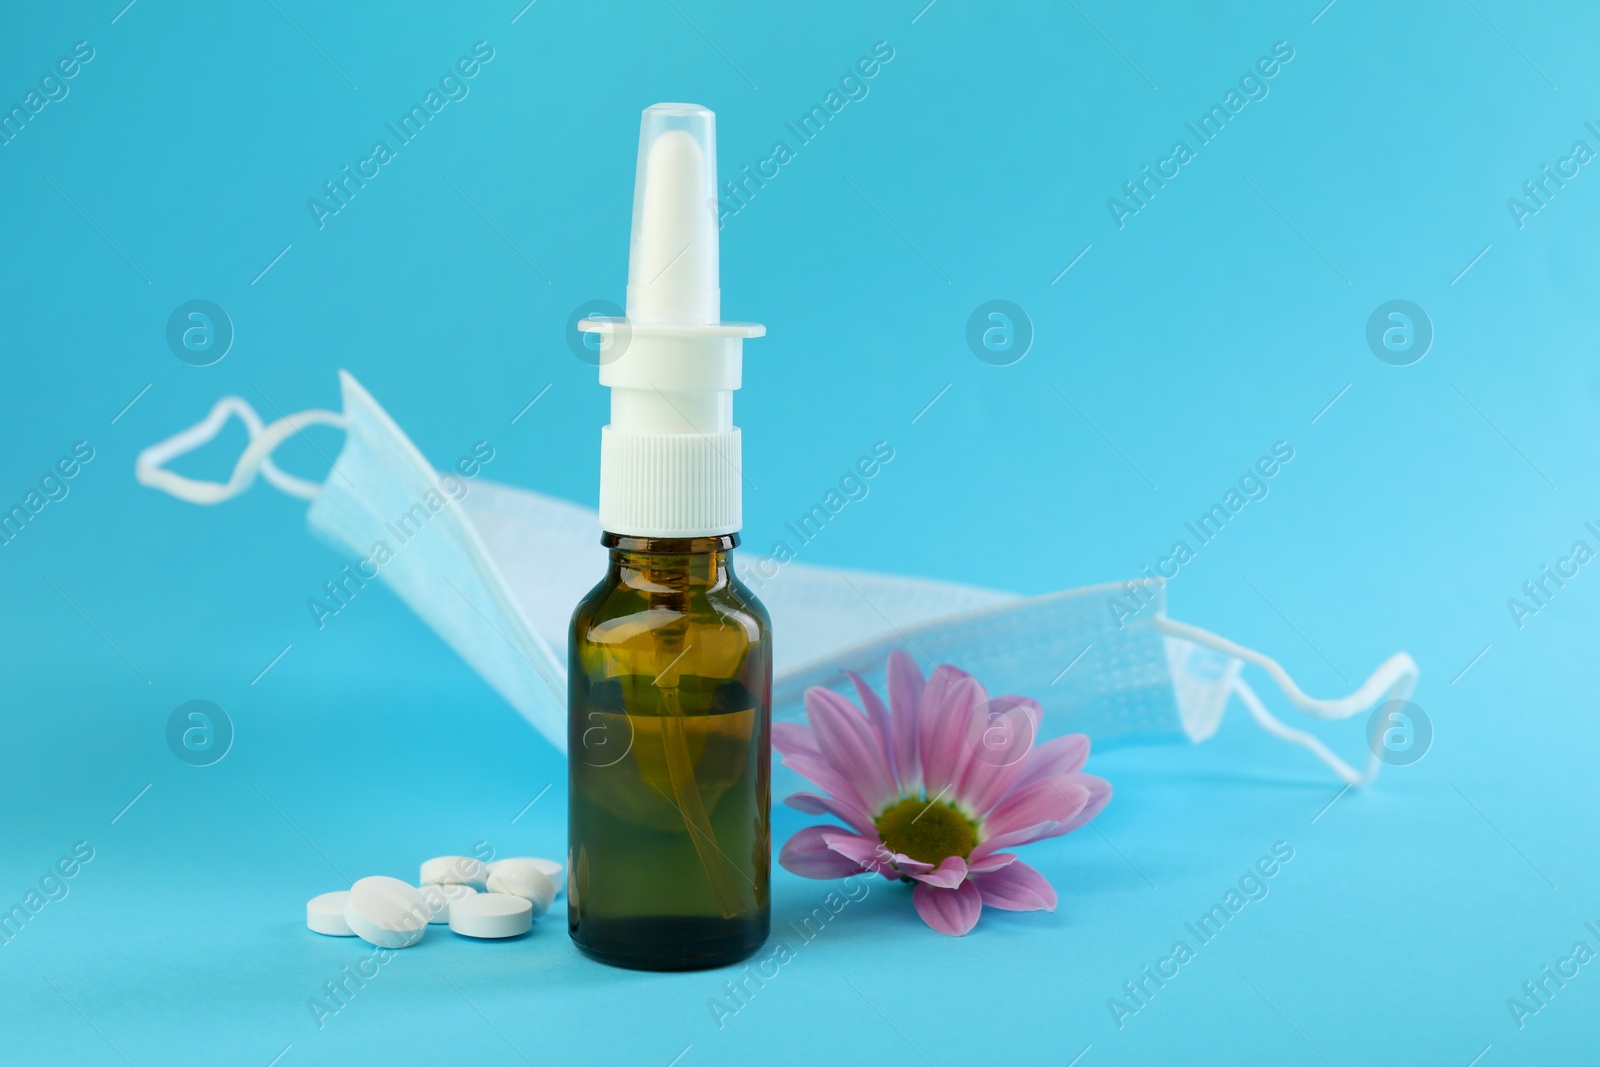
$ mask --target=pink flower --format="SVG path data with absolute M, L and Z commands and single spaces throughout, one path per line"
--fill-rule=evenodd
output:
M 857 675 L 850 674 L 866 712 L 827 688 L 813 687 L 804 696 L 810 725 L 779 723 L 773 726 L 773 743 L 787 765 L 817 784 L 825 793 L 797 792 L 784 802 L 802 812 L 831 815 L 849 826 L 820 825 L 801 830 L 784 845 L 778 858 L 784 868 L 803 877 L 830 879 L 874 869 L 888 878 L 916 882 L 912 900 L 922 920 L 939 932 L 959 937 L 974 928 L 984 905 L 1013 911 L 1054 910 L 1058 895 L 1041 874 L 1004 849 L 1071 832 L 1094 818 L 1111 798 L 1110 783 L 1081 771 L 1089 752 L 1089 738 L 1076 733 L 1033 745 L 1042 708 L 1032 699 L 1007 695 L 990 700 L 981 685 L 964 671 L 942 664 L 927 681 L 909 657 L 896 649 L 888 661 L 889 708 Z

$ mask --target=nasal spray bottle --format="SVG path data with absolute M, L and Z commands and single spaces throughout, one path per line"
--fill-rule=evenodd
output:
M 611 423 L 602 429 L 599 515 L 609 572 L 575 609 L 569 639 L 569 934 L 583 952 L 606 963 L 643 969 L 680 970 L 724 965 L 751 955 L 769 936 L 771 645 L 768 613 L 730 566 L 741 523 L 741 436 L 732 419 L 732 393 L 741 386 L 742 339 L 765 334 L 762 325 L 721 322 L 714 113 L 695 105 L 665 103 L 644 110 L 639 141 L 625 319 L 586 319 L 579 328 L 600 335 L 600 383 L 611 388 Z

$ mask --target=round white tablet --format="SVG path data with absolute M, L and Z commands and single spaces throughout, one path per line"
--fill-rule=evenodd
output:
M 529 858 L 509 858 L 497 861 L 491 866 L 487 885 L 490 892 L 507 894 L 527 899 L 532 905 L 534 918 L 546 913 L 556 894 L 555 885 L 534 860 Z
M 450 910 L 449 927 L 454 933 L 479 938 L 509 938 L 528 933 L 532 929 L 533 903 L 525 898 L 493 892 L 489 892 L 460 899 L 452 903 Z
M 365 940 L 381 948 L 408 948 L 421 940 L 431 916 L 431 910 L 418 889 L 401 880 L 385 876 L 370 876 L 357 881 L 349 892 L 345 914 L 345 918 L 351 930 Z
M 477 895 L 478 890 L 468 885 L 448 884 L 424 884 L 418 889 L 431 912 L 430 924 L 447 924 L 449 920 L 450 907 L 453 902 L 468 896 Z
M 420 869 L 419 884 L 466 884 L 481 889 L 487 883 L 488 870 L 480 860 L 465 856 L 439 856 L 423 862 Z
M 507 857 L 487 864 L 487 869 L 491 874 L 498 868 L 505 864 L 529 864 L 541 871 L 560 890 L 564 868 L 562 863 L 554 860 L 536 857 Z
M 354 932 L 345 919 L 346 906 L 350 895 L 349 891 L 335 891 L 322 894 L 309 900 L 306 907 L 306 922 L 309 929 L 320 934 L 331 936 L 354 936 Z
M 559 861 L 534 857 L 528 857 L 550 880 L 554 884 L 559 895 L 563 886 L 563 865 Z

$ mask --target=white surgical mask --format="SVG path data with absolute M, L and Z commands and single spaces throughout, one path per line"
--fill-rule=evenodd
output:
M 344 412 L 307 411 L 264 425 L 245 400 L 224 396 L 201 423 L 143 451 L 135 462 L 138 481 L 194 503 L 217 504 L 248 489 L 258 472 L 281 491 L 313 501 L 308 516 L 312 528 L 360 561 L 340 576 L 347 583 L 381 579 L 560 751 L 567 749 L 565 644 L 571 612 L 608 566 L 595 511 L 537 493 L 433 468 L 353 375 L 340 372 Z M 888 651 L 899 646 L 930 667 L 951 662 L 977 677 L 991 693 L 1016 693 L 1036 699 L 1043 709 L 1040 737 L 1086 732 L 1097 745 L 1204 740 L 1215 734 L 1230 696 L 1238 696 L 1257 723 L 1276 737 L 1307 748 L 1352 786 L 1366 783 L 1382 765 L 1373 751 L 1359 773 L 1314 736 L 1277 720 L 1240 674 L 1244 663 L 1263 669 L 1296 709 L 1317 718 L 1345 719 L 1411 695 L 1418 674 L 1415 662 L 1402 651 L 1389 659 L 1351 695 L 1330 701 L 1309 698 L 1274 660 L 1166 616 L 1163 583 L 1145 580 L 1025 597 L 958 584 L 779 561 L 742 552 L 735 556 L 735 569 L 767 605 L 775 626 L 773 716 L 800 717 L 805 689 L 818 684 L 849 694 L 848 670 L 883 692 Z M 270 463 L 275 447 L 310 424 L 343 427 L 346 443 L 322 486 L 284 474 Z M 251 438 L 227 483 L 198 482 L 172 473 L 163 465 L 215 438 L 231 414 L 241 417 Z

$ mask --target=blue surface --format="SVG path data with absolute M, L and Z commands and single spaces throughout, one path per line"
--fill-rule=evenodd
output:
M 4 1063 L 301 1064 L 395 1061 L 713 1063 L 903 1062 L 1481 1064 L 1573 1062 L 1600 1041 L 1600 965 L 1585 966 L 1519 1027 L 1506 1003 L 1583 941 L 1600 950 L 1593 670 L 1600 581 L 1591 562 L 1519 629 L 1506 602 L 1600 523 L 1595 335 L 1600 177 L 1588 163 L 1519 227 L 1506 201 L 1581 141 L 1600 149 L 1600 15 L 1592 5 L 1472 0 L 1211 5 L 820 3 L 784 11 L 703 1 L 385 6 L 101 0 L 85 5 L 9 5 L 0 20 L 0 100 L 11 106 L 80 40 L 94 55 L 1 151 L 5 388 L 0 393 L 0 500 L 8 509 L 81 440 L 95 456 L 0 554 L 5 633 L 0 901 L 16 903 L 80 840 L 94 857 L 0 952 Z M 305 1002 L 366 951 L 304 930 L 303 901 L 364 873 L 411 874 L 421 857 L 475 847 L 555 856 L 564 849 L 563 763 L 384 588 L 371 588 L 319 633 L 303 605 L 345 560 L 307 535 L 302 504 L 261 487 L 222 508 L 197 509 L 135 485 L 132 457 L 237 391 L 265 414 L 337 404 L 336 369 L 350 368 L 438 465 L 486 439 L 498 450 L 490 476 L 592 504 L 606 395 L 562 337 L 574 307 L 622 295 L 638 110 L 656 100 L 695 100 L 717 110 L 723 175 L 754 164 L 880 40 L 894 56 L 724 227 L 724 313 L 770 327 L 746 351 L 747 543 L 763 547 L 879 438 L 897 459 L 802 558 L 1034 592 L 1123 578 L 1154 561 L 1277 440 L 1296 458 L 1171 584 L 1171 613 L 1278 655 L 1315 694 L 1334 696 L 1401 647 L 1417 657 L 1436 741 L 1426 759 L 1341 798 L 1324 767 L 1258 732 L 1238 706 L 1206 745 L 1092 756 L 1117 795 L 1094 829 L 1026 849 L 1062 895 L 1055 914 L 989 914 L 961 941 L 928 932 L 898 888 L 877 881 L 719 1030 L 707 1003 L 736 972 L 658 977 L 583 962 L 555 920 L 515 944 L 468 944 L 443 934 L 396 958 L 319 1030 Z M 455 99 L 320 230 L 305 203 L 481 40 L 494 52 Z M 1279 840 L 1295 850 L 1269 887 L 1119 1030 L 1107 1005 Z M 1282 40 L 1294 58 L 1121 229 L 1106 204 Z M 203 369 L 177 360 L 163 338 L 172 309 L 197 297 L 223 306 L 237 333 L 227 357 Z M 204 769 L 175 760 L 163 736 L 174 707 L 215 700 L 238 731 L 227 758 Z M 1026 359 L 996 368 L 967 349 L 968 314 L 996 297 L 1022 306 L 1036 334 Z M 1423 306 L 1436 334 L 1421 362 L 1393 367 L 1367 348 L 1367 317 L 1392 298 Z M 323 429 L 281 451 L 285 468 L 320 479 L 341 438 Z M 828 887 L 780 873 L 773 886 L 778 927 L 819 905 Z M 220 479 L 244 439 L 237 426 L 180 470 Z M 1317 730 L 1347 756 L 1361 752 L 1360 721 Z

